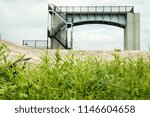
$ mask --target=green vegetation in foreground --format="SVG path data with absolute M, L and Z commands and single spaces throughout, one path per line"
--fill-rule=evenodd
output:
M 54 100 L 61 99 L 69 100 L 76 99 L 93 100 L 110 99 L 150 99 L 150 56 L 148 60 L 144 60 L 140 56 L 135 60 L 131 58 L 127 58 L 121 59 L 119 55 L 116 53 L 113 54 L 114 59 L 109 61 L 98 59 L 91 57 L 87 58 L 86 60 L 82 60 L 78 58 L 74 58 L 74 55 L 69 55 L 62 59 L 58 50 L 55 54 L 55 58 L 49 58 L 47 53 L 43 56 L 41 64 L 36 65 L 32 64 L 32 65 L 25 62 L 18 62 L 10 61 L 7 59 L 9 55 L 9 49 L 5 45 L 1 44 L 0 47 L 0 99 L 15 99 L 13 100 L 22 99 L 30 99 L 32 100 L 37 99 L 41 100 L 50 99 Z M 23 59 L 23 56 L 20 56 L 19 59 Z

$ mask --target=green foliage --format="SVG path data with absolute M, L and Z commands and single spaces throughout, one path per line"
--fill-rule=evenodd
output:
M 13 66 L 13 61 L 8 60 L 8 54 L 9 49 L 4 45 L 0 45 L 0 99 L 15 99 L 13 100 L 21 99 L 42 100 L 49 99 L 56 100 L 60 99 L 71 100 L 75 99 L 80 100 L 84 99 L 89 100 L 94 99 L 92 100 L 109 99 L 122 99 L 120 100 L 129 99 L 150 99 L 150 60 L 145 60 L 139 55 L 136 60 L 132 58 L 120 58 L 119 54 L 115 53 L 112 55 L 114 59 L 108 61 L 96 58 L 90 57 L 83 60 L 79 58 L 74 58 L 73 54 L 69 54 L 63 59 L 58 49 L 54 58 L 50 58 L 47 51 L 46 52 L 41 59 L 42 63 L 34 65 L 29 65 L 24 62 L 21 64 L 17 63 Z M 20 59 L 24 59 L 24 55 L 19 57 Z
M 117 52 L 121 52 L 121 49 L 115 48 L 114 51 Z

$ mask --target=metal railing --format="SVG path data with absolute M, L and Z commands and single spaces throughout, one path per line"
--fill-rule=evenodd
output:
M 47 47 L 47 40 L 23 40 L 23 41 L 22 45 L 28 47 L 42 49 L 46 49 Z
M 120 13 L 127 13 L 132 12 L 133 14 L 134 10 L 134 7 L 132 6 L 57 6 L 58 10 L 59 8 L 61 12 L 66 13 L 117 13 L 115 12 Z
M 54 28 L 50 29 L 50 36 L 53 36 L 57 34 L 61 29 L 62 28 L 67 24 L 64 22 L 60 22 L 62 23 L 58 24 L 58 26 Z
M 53 10 L 57 13 L 65 20 L 66 20 L 66 16 L 63 11 L 62 11 L 56 6 L 52 4 L 47 5 L 49 6 L 49 8 L 48 6 L 49 10 Z

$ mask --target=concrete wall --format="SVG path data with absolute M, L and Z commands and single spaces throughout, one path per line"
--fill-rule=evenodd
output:
M 126 26 L 124 30 L 124 50 L 140 50 L 140 15 L 141 14 L 137 13 L 132 14 L 134 13 L 128 13 L 127 15 L 127 19 L 126 23 L 127 22 Z

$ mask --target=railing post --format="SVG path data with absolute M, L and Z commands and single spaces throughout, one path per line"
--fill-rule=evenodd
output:
M 36 39 L 35 41 L 35 49 L 36 47 Z
M 48 48 L 48 43 L 49 31 L 48 26 L 47 28 L 47 50 Z
M 24 47 L 24 39 L 22 44 L 23 44 Z

